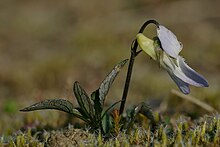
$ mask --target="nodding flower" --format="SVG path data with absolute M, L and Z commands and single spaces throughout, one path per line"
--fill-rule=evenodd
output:
M 157 29 L 157 34 L 158 36 L 153 39 L 154 40 L 148 38 L 141 33 L 137 34 L 137 41 L 141 49 L 145 52 L 153 59 L 159 63 L 159 65 L 163 67 L 168 73 L 172 79 L 183 93 L 185 94 L 189 94 L 190 90 L 189 85 L 192 85 L 198 87 L 208 87 L 209 85 L 206 79 L 186 64 L 184 58 L 180 56 L 179 57 L 179 52 L 182 50 L 183 46 L 177 39 L 177 37 L 169 30 L 165 27 L 161 25 L 159 25 Z

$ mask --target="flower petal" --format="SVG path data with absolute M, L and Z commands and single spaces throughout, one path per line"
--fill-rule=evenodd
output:
M 190 82 L 189 84 L 199 87 L 208 87 L 209 85 L 206 79 L 201 75 L 195 71 L 184 62 L 184 58 L 183 58 L 179 56 L 177 60 L 182 72 L 189 78 L 194 82 Z
M 208 83 L 203 76 L 202 76 L 196 72 L 185 63 L 183 58 L 180 56 L 177 57 L 177 59 L 174 59 L 170 57 L 165 53 L 163 55 L 163 62 L 159 63 L 170 73 L 171 73 L 181 80 L 186 83 L 194 86 L 201 87 L 207 87 L 208 85 Z
M 161 43 L 161 45 L 164 51 L 170 56 L 174 58 L 177 58 L 179 53 L 182 49 L 183 48 L 182 44 L 178 41 L 176 36 L 169 30 L 165 27 L 161 25 L 160 24 L 158 29 L 157 27 L 157 31 L 158 37 Z
M 176 84 L 182 93 L 183 92 L 185 94 L 189 94 L 190 92 L 189 84 L 186 83 L 176 76 L 175 77 L 175 73 L 174 75 L 170 70 L 167 70 L 167 71 L 172 79 Z

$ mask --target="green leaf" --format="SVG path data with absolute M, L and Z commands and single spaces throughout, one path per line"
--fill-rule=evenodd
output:
M 125 121 L 123 125 L 123 129 L 127 131 L 129 131 L 129 130 L 132 126 L 134 123 L 135 118 L 137 114 L 136 112 L 135 114 L 135 107 L 129 109 L 128 110 L 127 108 L 125 120 L 123 121 Z
M 91 95 L 91 99 L 92 99 L 94 103 L 95 115 L 97 120 L 101 120 L 103 116 L 101 116 L 101 115 L 103 108 L 105 98 L 113 82 L 120 70 L 126 63 L 129 60 L 125 59 L 127 60 L 124 60 L 117 64 L 113 69 L 106 77 L 101 84 L 98 90 L 94 91 Z
M 147 118 L 151 120 L 153 127 L 153 129 L 156 125 L 156 124 L 153 113 L 150 106 L 146 103 L 143 102 L 141 103 L 135 107 L 131 109 L 127 110 L 127 112 L 126 123 L 125 123 L 123 128 L 127 130 L 128 131 L 131 127 L 132 129 L 132 127 L 134 123 L 134 121 L 137 115 L 140 113 L 147 117 Z
M 75 108 L 74 110 L 73 108 L 73 113 L 72 114 L 77 117 L 81 119 L 89 124 L 90 122 L 91 121 L 87 119 L 79 110 Z
M 150 119 L 153 125 L 155 125 L 156 124 L 154 116 L 151 108 L 150 105 L 149 105 L 146 103 L 143 102 L 141 103 L 137 106 L 135 108 L 135 115 L 137 115 L 139 113 L 143 114 L 145 116 L 149 119 Z
M 114 103 L 103 112 L 105 113 L 103 113 L 101 118 L 102 118 L 113 108 L 114 108 L 115 105 L 121 102 L 121 100 L 118 101 Z
M 111 130 L 113 125 L 112 122 L 112 117 L 111 116 L 107 114 L 108 115 L 104 115 L 104 117 L 102 119 L 102 127 L 105 134 L 110 133 Z
M 74 84 L 73 89 L 75 96 L 80 107 L 86 116 L 87 116 L 91 119 L 93 118 L 94 114 L 93 104 L 91 102 L 89 97 L 85 91 L 80 85 L 77 81 Z
M 94 104 L 95 114 L 96 120 L 99 120 L 100 122 L 101 118 L 101 114 L 103 109 L 103 105 L 100 103 L 99 94 L 99 90 L 94 91 L 91 95 L 91 99 L 93 100 Z
M 63 111 L 73 115 L 85 121 L 86 122 L 88 122 L 77 109 L 73 108 L 73 104 L 69 101 L 64 99 L 49 99 L 42 101 L 38 103 L 36 103 L 28 107 L 21 109 L 20 111 L 26 112 L 31 111 L 41 110 L 48 109 L 53 109 Z
M 20 110 L 21 111 L 32 111 L 46 109 L 54 109 L 62 111 L 69 113 L 73 113 L 73 107 L 72 103 L 67 100 L 61 99 L 48 99 L 46 100 L 45 100 L 41 102 L 37 103 L 25 108 Z
M 118 74 L 121 68 L 125 65 L 128 60 L 128 59 L 122 61 L 116 65 L 115 66 L 112 70 L 106 77 L 101 84 L 99 88 L 99 96 L 100 102 L 103 106 L 105 99 L 105 98 L 114 80 Z

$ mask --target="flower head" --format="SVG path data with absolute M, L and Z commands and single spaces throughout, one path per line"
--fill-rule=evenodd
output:
M 168 73 L 173 80 L 184 94 L 189 94 L 190 92 L 189 85 L 192 85 L 198 87 L 208 87 L 208 83 L 206 79 L 201 75 L 195 71 L 185 63 L 185 59 L 180 56 L 179 57 L 179 53 L 182 49 L 182 46 L 180 42 L 179 42 L 174 34 L 163 26 L 160 25 L 159 28 L 158 32 L 158 36 L 159 37 L 154 40 L 152 40 L 144 36 L 143 34 L 139 33 L 137 36 L 137 41 L 141 49 L 149 55 L 153 59 L 157 61 Z

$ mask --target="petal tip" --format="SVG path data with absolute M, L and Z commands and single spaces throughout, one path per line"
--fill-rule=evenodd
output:
M 179 87 L 180 90 L 183 94 L 188 95 L 190 92 L 190 88 L 188 87 Z
M 170 76 L 176 84 L 181 92 L 185 94 L 189 94 L 190 93 L 190 89 L 188 83 L 186 83 L 179 78 L 175 75 L 171 72 L 173 71 L 167 70 Z
M 209 84 L 206 80 L 206 83 L 204 83 L 204 87 L 209 87 Z
M 207 87 L 209 86 L 208 82 L 205 78 L 190 67 L 184 62 L 184 57 L 183 59 L 180 55 L 177 60 L 178 60 L 179 65 L 181 69 L 181 70 L 187 78 L 187 81 L 184 81 L 187 83 L 194 86 L 199 87 Z

